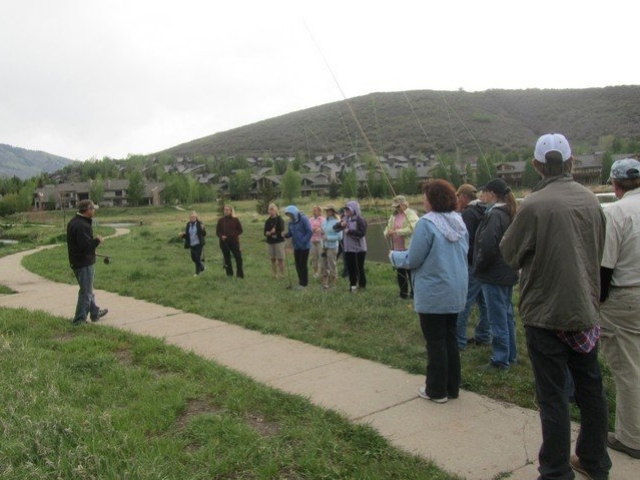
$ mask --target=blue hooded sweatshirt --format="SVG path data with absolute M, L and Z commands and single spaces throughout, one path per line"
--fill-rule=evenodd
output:
M 293 205 L 288 205 L 285 210 L 285 214 L 290 214 L 293 216 L 293 220 L 288 223 L 288 232 L 283 236 L 286 238 L 292 238 L 293 246 L 294 250 L 310 250 L 311 246 L 311 238 L 313 234 L 310 223 L 308 218 Z

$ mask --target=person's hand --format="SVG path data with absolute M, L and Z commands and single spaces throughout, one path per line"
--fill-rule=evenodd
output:
M 102 236 L 98 235 L 95 238 L 97 239 L 99 243 L 102 243 L 104 239 L 103 238 Z
M 222 235 L 221 238 L 223 241 L 226 241 L 227 237 L 226 235 Z
M 393 229 L 389 229 L 387 232 L 387 236 L 390 237 L 391 237 L 395 234 L 395 230 Z

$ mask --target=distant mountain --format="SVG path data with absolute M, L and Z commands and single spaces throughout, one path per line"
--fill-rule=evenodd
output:
M 4 144 L 0 144 L 0 176 L 4 176 L 11 177 L 15 176 L 23 180 L 38 176 L 42 173 L 51 173 L 61 169 L 67 165 L 74 162 L 73 160 L 44 152 L 28 150 Z
M 518 90 L 490 90 L 478 92 L 424 90 L 388 93 L 373 93 L 348 100 L 376 155 L 450 153 L 468 157 L 497 150 L 503 153 L 518 151 L 530 152 L 538 135 L 550 132 L 560 132 L 566 135 L 577 153 L 587 153 L 599 149 L 603 138 L 610 136 L 638 143 L 640 139 L 640 86 L 618 86 L 602 88 L 547 90 L 536 89 Z M 368 151 L 358 125 L 344 100 L 291 113 L 184 143 L 162 152 L 178 156 L 242 155 L 247 156 L 287 156 L 302 152 L 309 156 L 341 152 Z

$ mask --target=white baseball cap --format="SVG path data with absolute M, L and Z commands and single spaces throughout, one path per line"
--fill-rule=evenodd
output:
M 552 134 L 546 134 L 540 137 L 536 143 L 534 155 L 535 160 L 542 163 L 546 163 L 546 154 L 550 152 L 555 151 L 561 154 L 563 163 L 571 158 L 571 148 L 566 138 L 562 134 L 554 133 Z

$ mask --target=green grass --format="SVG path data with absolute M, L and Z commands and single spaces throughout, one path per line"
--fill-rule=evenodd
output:
M 287 254 L 288 279 L 271 280 L 265 245 L 261 235 L 264 218 L 254 212 L 254 202 L 235 203 L 245 231 L 241 238 L 246 278 L 241 280 L 224 276 L 221 254 L 214 234 L 217 206 L 212 204 L 194 206 L 210 232 L 205 250 L 207 270 L 201 277 L 193 278 L 193 265 L 178 236 L 187 220 L 188 212 L 168 207 L 136 209 L 101 209 L 98 213 L 99 222 L 134 221 L 143 224 L 132 227 L 130 235 L 106 240 L 99 251 L 113 256 L 111 265 L 97 264 L 96 287 L 235 324 L 266 333 L 273 333 L 378 362 L 416 374 L 424 374 L 426 361 L 424 342 L 412 304 L 398 299 L 395 273 L 389 265 L 367 262 L 368 285 L 366 291 L 353 295 L 348 293 L 346 282 L 341 280 L 336 290 L 324 291 L 313 280 L 306 292 L 294 292 L 285 288 L 297 282 L 291 254 Z M 535 408 L 533 375 L 527 353 L 522 325 L 518 318 L 517 329 L 519 362 L 507 372 L 487 373 L 479 369 L 489 361 L 490 348 L 469 348 L 461 353 L 463 388 L 500 400 L 514 403 L 526 408 Z M 65 248 L 55 248 L 25 258 L 24 264 L 30 270 L 57 281 L 74 284 L 75 280 L 67 263 Z M 607 366 L 603 364 L 612 424 L 615 407 L 614 387 Z M 386 218 L 385 205 L 379 202 L 363 205 L 367 218 Z M 469 323 L 470 334 L 475 324 L 475 312 Z M 310 204 L 302 204 L 303 211 L 310 211 Z
M 2 438 L 0 445 L 0 477 L 20 479 L 118 479 L 305 478 L 454 479 L 430 463 L 393 448 L 369 427 L 352 424 L 338 414 L 312 406 L 307 400 L 260 385 L 248 378 L 156 339 L 134 335 L 112 328 L 73 327 L 63 319 L 41 313 L 0 308 L 0 391 Z

